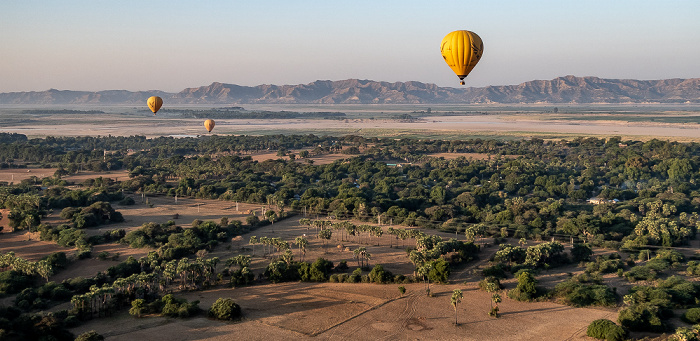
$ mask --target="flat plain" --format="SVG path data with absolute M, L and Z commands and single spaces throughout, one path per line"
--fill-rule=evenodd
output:
M 179 297 L 200 301 L 200 307 L 209 307 L 218 297 L 232 297 L 243 307 L 244 318 L 239 322 L 225 323 L 199 316 L 183 320 L 152 316 L 134 318 L 125 311 L 113 317 L 94 319 L 74 329 L 75 335 L 94 329 L 111 340 L 233 340 L 330 339 L 385 340 L 404 339 L 455 340 L 585 340 L 585 327 L 596 318 L 615 319 L 618 310 L 609 308 L 575 308 L 552 302 L 523 303 L 504 297 L 501 307 L 502 319 L 488 317 L 490 295 L 477 289 L 480 276 L 475 274 L 497 248 L 482 241 L 481 259 L 471 262 L 454 272 L 449 284 L 433 286 L 434 297 L 427 297 L 422 283 L 406 284 L 407 293 L 400 296 L 396 285 L 319 283 L 297 283 L 263 284 L 234 288 L 223 285 L 203 291 L 177 293 Z M 429 138 L 525 138 L 534 137 L 555 139 L 585 136 L 617 136 L 641 140 L 657 138 L 681 141 L 700 141 L 700 127 L 693 117 L 700 115 L 695 107 L 681 113 L 685 119 L 672 120 L 668 117 L 680 117 L 676 111 L 664 111 L 653 117 L 645 112 L 620 116 L 583 114 L 576 112 L 548 115 L 544 113 L 524 113 L 515 108 L 508 112 L 496 112 L 423 116 L 410 122 L 393 119 L 388 114 L 411 113 L 420 108 L 373 108 L 367 109 L 350 108 L 351 115 L 345 120 L 296 119 L 285 120 L 223 119 L 217 121 L 214 134 L 315 134 Z M 24 134 L 32 138 L 50 136 L 207 136 L 201 120 L 133 114 L 107 113 L 100 116 L 74 115 L 47 115 L 23 118 L 16 112 L 0 123 L 0 132 Z M 186 226 L 196 219 L 217 221 L 222 217 L 241 220 L 261 209 L 259 205 L 187 198 L 150 197 L 148 206 L 136 195 L 137 205 L 114 207 L 124 215 L 125 221 L 88 230 L 88 234 L 99 234 L 112 229 L 134 230 L 147 222 L 164 223 L 178 214 L 177 224 Z M 327 248 L 318 239 L 312 238 L 305 260 L 323 257 L 335 263 L 345 260 L 354 269 L 352 249 L 365 245 L 373 256 L 372 264 L 382 264 L 394 274 L 411 275 L 413 270 L 404 250 L 386 235 L 370 243 L 334 238 Z M 244 235 L 214 249 L 209 255 L 224 259 L 240 254 L 254 254 L 251 269 L 258 274 L 270 260 L 261 256 L 248 241 L 251 236 L 279 237 L 289 241 L 306 234 L 313 236 L 314 231 L 298 223 L 299 215 Z M 15 251 L 18 256 L 33 260 L 51 252 L 72 250 L 39 240 L 35 234 L 2 232 L 0 236 L 0 252 Z M 91 276 L 117 263 L 112 260 L 85 259 L 77 261 L 50 279 L 56 281 L 79 276 Z M 31 176 L 51 176 L 55 169 L 5 169 L 0 171 L 0 181 L 18 182 Z M 95 248 L 95 254 L 104 251 L 119 255 L 119 262 L 130 256 L 138 258 L 148 253 L 149 249 L 134 249 L 118 244 L 104 244 Z M 129 178 L 125 172 L 84 173 L 65 178 L 76 183 L 98 176 L 110 177 L 120 181 Z M 464 299 L 457 312 L 459 324 L 455 326 L 450 294 L 454 288 L 464 290 Z M 546 286 L 551 287 L 564 278 L 563 270 L 543 275 Z M 328 163 L 348 156 L 337 154 L 314 160 L 317 164 Z M 252 156 L 259 161 L 276 158 L 274 152 Z M 47 222 L 61 223 L 56 211 L 48 217 Z M 457 156 L 446 153 L 433 155 L 449 159 Z M 506 290 L 514 288 L 515 281 L 505 282 Z M 481 158 L 485 155 L 475 154 L 461 156 Z M 620 293 L 629 289 L 620 285 Z

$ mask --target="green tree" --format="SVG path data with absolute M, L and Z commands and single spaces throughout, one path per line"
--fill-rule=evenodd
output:
M 499 312 L 499 308 L 498 304 L 502 301 L 501 295 L 497 293 L 493 293 L 491 299 L 492 305 L 491 310 L 489 313 L 489 315 L 497 318 L 500 317 Z
M 454 309 L 455 313 L 455 325 L 458 325 L 457 318 L 457 305 L 462 302 L 461 301 L 463 297 L 463 295 L 462 291 L 458 289 L 454 289 L 451 298 L 451 303 Z
M 241 315 L 241 308 L 233 299 L 229 298 L 218 298 L 212 305 L 208 312 L 208 316 L 220 320 L 231 320 L 238 319 Z

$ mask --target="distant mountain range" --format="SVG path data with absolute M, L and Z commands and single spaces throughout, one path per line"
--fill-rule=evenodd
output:
M 53 89 L 39 92 L 22 92 L 0 93 L 0 104 L 111 104 L 142 105 L 149 96 L 158 95 L 168 104 L 210 104 L 215 105 L 246 104 L 415 104 L 463 103 L 468 104 L 524 104 L 547 103 L 700 103 L 700 78 L 655 80 L 604 79 L 595 77 L 564 76 L 551 80 L 534 80 L 517 85 L 459 88 L 443 87 L 414 81 L 393 83 L 353 79 L 337 81 L 320 80 L 308 84 L 290 85 L 261 85 L 253 87 L 215 82 L 207 86 L 185 89 L 177 93 L 169 93 L 161 91 L 141 91 L 111 90 L 94 92 L 62 90 Z

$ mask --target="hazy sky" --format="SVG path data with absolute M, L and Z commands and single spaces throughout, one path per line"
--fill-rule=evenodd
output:
M 53 1 L 1 0 L 0 5 L 0 92 L 45 90 L 52 88 L 67 90 L 105 90 L 109 89 L 178 91 L 217 82 L 245 85 L 274 84 L 303 84 L 318 80 L 367 79 L 379 81 L 418 81 L 459 88 L 458 80 L 441 58 L 438 44 L 452 30 L 467 29 L 480 34 L 485 46 L 484 57 L 467 79 L 467 86 L 508 85 L 538 79 L 550 79 L 567 75 L 643 79 L 688 78 L 700 77 L 700 0 L 592 0 L 433 1 L 329 0 L 241 1 L 69 0 Z

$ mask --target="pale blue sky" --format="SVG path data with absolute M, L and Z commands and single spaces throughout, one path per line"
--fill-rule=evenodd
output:
M 379 81 L 417 81 L 459 88 L 458 79 L 440 57 L 439 43 L 448 32 L 460 29 L 472 30 L 482 37 L 485 47 L 484 57 L 467 79 L 467 86 L 509 85 L 537 79 L 550 79 L 567 75 L 641 79 L 700 78 L 700 1 L 595 0 L 579 1 L 552 0 L 472 1 L 364 1 L 185 1 L 107 0 L 61 1 L 3 0 L 0 4 L 0 92 L 21 91 L 40 91 L 52 88 L 67 90 L 103 90 L 110 89 L 175 91 L 217 82 L 245 85 L 274 84 L 303 84 L 318 80 L 367 79 Z

